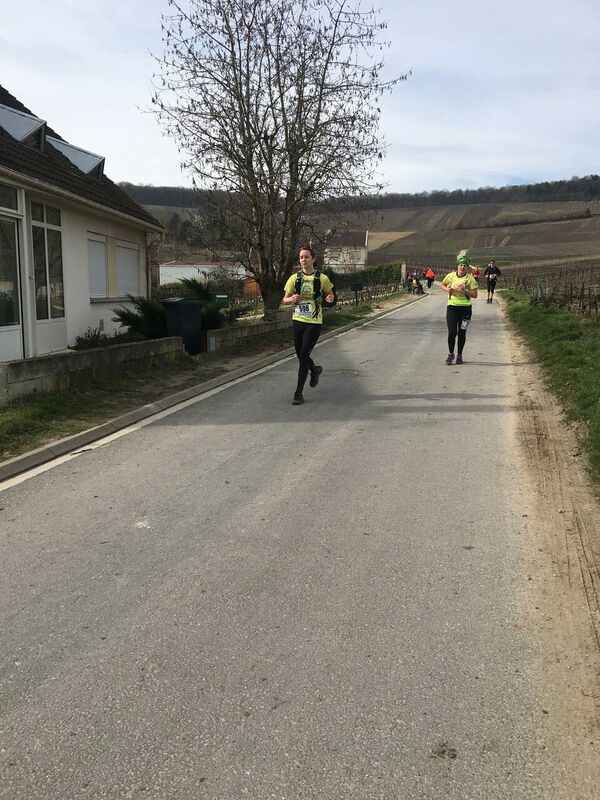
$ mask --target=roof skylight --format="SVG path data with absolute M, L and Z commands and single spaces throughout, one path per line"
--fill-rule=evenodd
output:
M 75 146 L 65 141 L 48 136 L 47 139 L 53 146 L 69 159 L 73 165 L 86 174 L 99 178 L 103 175 L 104 157 Z
M 19 141 L 23 141 L 38 131 L 42 131 L 42 136 L 39 142 L 43 143 L 43 131 L 46 125 L 45 121 L 34 116 L 14 109 L 4 105 L 0 104 L 0 127 L 7 131 L 11 136 Z

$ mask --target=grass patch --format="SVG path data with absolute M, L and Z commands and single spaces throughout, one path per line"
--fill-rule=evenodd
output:
M 506 301 L 509 317 L 526 339 L 529 345 L 538 357 L 550 388 L 564 407 L 567 419 L 585 423 L 587 435 L 582 443 L 587 450 L 594 480 L 600 481 L 600 324 L 594 320 L 581 317 L 567 311 L 532 304 L 528 298 L 512 290 L 504 290 L 503 295 Z
M 0 408 L 0 460 L 7 459 L 102 423 L 121 414 L 201 381 L 209 379 L 223 373 L 225 369 L 211 361 L 199 366 L 191 359 L 182 357 L 174 362 L 149 368 L 117 378 L 91 384 L 84 390 L 71 390 L 63 392 L 40 392 L 14 401 Z

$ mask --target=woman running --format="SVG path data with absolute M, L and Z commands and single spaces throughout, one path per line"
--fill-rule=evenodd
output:
M 303 392 L 305 381 L 310 371 L 310 387 L 316 387 L 323 368 L 315 364 L 311 358 L 311 353 L 318 340 L 322 326 L 323 314 L 322 309 L 323 295 L 328 303 L 334 302 L 333 285 L 328 276 L 315 270 L 315 255 L 311 247 L 302 244 L 298 254 L 300 270 L 289 278 L 285 286 L 284 304 L 295 303 L 292 321 L 294 344 L 299 363 L 297 384 L 292 403 L 296 405 L 304 403 Z
M 458 338 L 458 345 L 456 359 L 457 364 L 463 364 L 463 351 L 466 339 L 466 332 L 472 313 L 472 299 L 477 297 L 478 291 L 477 282 L 468 271 L 470 261 L 468 257 L 464 256 L 458 259 L 455 270 L 447 274 L 442 282 L 442 288 L 449 296 L 447 308 L 448 346 L 448 353 L 446 364 L 451 365 L 455 359 L 454 352 L 456 339 Z

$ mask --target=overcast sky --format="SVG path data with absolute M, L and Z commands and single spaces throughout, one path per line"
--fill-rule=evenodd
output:
M 410 192 L 553 180 L 600 173 L 600 0 L 382 0 L 382 18 L 390 21 L 387 36 L 393 44 L 387 55 L 389 75 L 413 71 L 409 81 L 401 83 L 383 105 L 382 130 L 389 147 L 384 172 L 389 191 Z M 160 185 L 190 185 L 190 178 L 181 172 L 176 144 L 162 135 L 154 116 L 143 111 L 149 104 L 154 63 L 151 53 L 161 53 L 160 16 L 167 8 L 166 0 L 26 0 L 4 4 L 0 21 L 0 83 L 69 142 L 106 156 L 106 172 L 113 180 Z

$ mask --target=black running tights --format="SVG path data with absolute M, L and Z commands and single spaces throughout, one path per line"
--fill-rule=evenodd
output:
M 462 327 L 463 320 L 470 321 L 472 313 L 472 305 L 459 306 L 455 305 L 447 305 L 447 312 L 448 340 L 448 353 L 454 353 L 456 339 L 458 335 L 458 355 L 462 355 L 466 339 L 466 327 Z
M 315 369 L 315 365 L 310 356 L 311 352 L 318 340 L 323 325 L 314 323 L 307 323 L 293 320 L 292 324 L 294 339 L 294 345 L 299 362 L 298 378 L 296 392 L 302 393 L 309 369 L 312 373 Z

